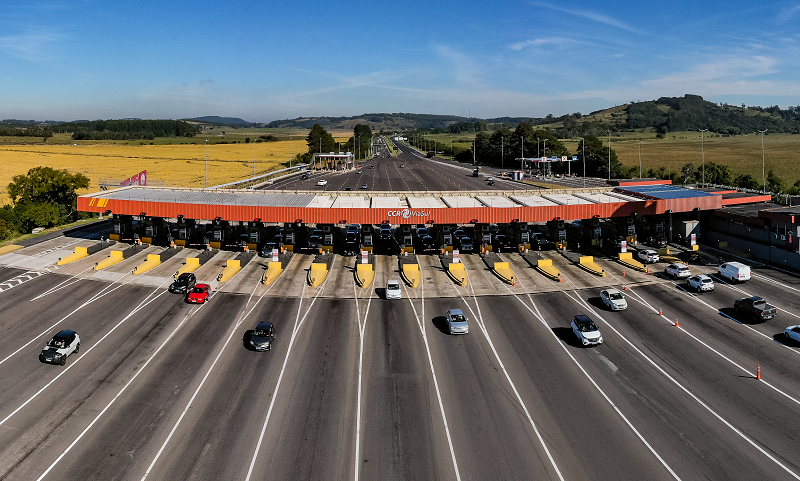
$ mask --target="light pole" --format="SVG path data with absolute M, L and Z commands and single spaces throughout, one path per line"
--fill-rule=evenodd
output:
M 762 192 L 766 192 L 765 177 L 765 162 L 764 139 L 764 135 L 767 131 L 769 129 L 766 129 L 762 131 L 758 130 L 759 133 L 761 133 L 762 139 Z
M 608 155 L 608 180 L 610 180 L 611 176 L 611 151 L 610 147 L 611 141 L 611 134 L 610 136 L 611 131 L 607 130 L 609 136 Z
M 542 157 L 545 158 L 546 158 L 546 143 L 547 139 L 543 139 L 542 143 L 543 145 L 543 153 Z M 549 164 L 546 165 L 549 167 Z
M 290 135 L 289 150 L 290 155 L 289 164 L 290 169 L 291 167 L 292 157 L 291 142 L 292 138 Z
M 642 171 L 641 152 L 641 145 L 645 142 L 639 141 L 641 142 L 638 142 L 639 155 L 640 171 L 640 177 L 638 178 L 642 179 Z
M 585 189 L 586 185 L 586 173 L 585 152 L 585 140 L 582 136 L 581 141 L 582 139 L 582 147 L 583 167 L 583 186 Z
M 708 129 L 698 129 L 701 133 L 701 147 L 702 169 L 702 182 L 703 186 L 705 186 L 704 165 L 704 132 L 708 131 Z
M 207 148 L 208 144 L 208 139 L 205 140 L 206 150 L 206 158 L 205 165 L 206 169 L 205 182 L 205 188 L 209 187 L 208 186 L 207 178 L 208 176 L 208 152 Z
M 504 158 L 503 149 L 503 138 L 501 135 L 501 169 L 503 169 Z

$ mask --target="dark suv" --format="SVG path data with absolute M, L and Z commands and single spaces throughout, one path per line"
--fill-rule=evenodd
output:
M 175 293 L 180 293 L 185 294 L 189 292 L 191 288 L 195 286 L 196 282 L 195 274 L 191 273 L 181 273 L 169 287 L 169 291 Z
M 271 350 L 271 346 L 275 338 L 275 330 L 273 324 L 269 322 L 260 322 L 250 334 L 249 345 L 252 350 L 261 351 Z

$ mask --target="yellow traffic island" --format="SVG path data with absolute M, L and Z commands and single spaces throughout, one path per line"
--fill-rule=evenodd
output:
M 308 283 L 311 287 L 316 287 L 322 284 L 328 276 L 329 272 L 328 268 L 328 264 L 324 262 L 316 262 L 312 263 L 307 275 L 307 279 Z
M 237 259 L 229 259 L 226 266 L 223 270 L 217 277 L 218 282 L 225 282 L 230 279 L 241 270 L 241 261 Z
M 0 247 L 0 256 L 19 250 L 23 248 L 23 246 L 17 245 L 7 245 L 9 246 Z
M 516 279 L 514 274 L 510 267 L 508 262 L 494 262 L 492 270 L 496 276 L 504 282 L 513 286 L 517 285 L 516 284 Z
M 185 264 L 175 273 L 173 277 L 177 278 L 179 276 L 184 273 L 191 273 L 195 271 L 200 268 L 201 264 L 200 263 L 200 259 L 196 257 L 191 257 L 186 259 Z
M 447 273 L 450 278 L 460 286 L 467 286 L 469 281 L 466 269 L 462 263 L 450 263 L 447 269 Z
M 562 282 L 561 275 L 560 271 L 553 265 L 552 259 L 540 259 L 536 264 L 535 269 L 550 279 L 558 282 Z
M 638 271 L 646 273 L 650 273 L 649 269 L 645 265 L 638 261 L 634 260 L 631 252 L 626 252 L 624 253 L 619 253 L 618 262 L 623 265 L 631 268 Z
M 94 270 L 101 270 L 114 265 L 124 260 L 124 251 L 117 250 L 109 252 L 109 257 L 101 261 L 95 265 Z
M 421 272 L 418 264 L 403 264 L 401 271 L 401 277 L 406 284 L 411 288 L 415 288 L 419 286 L 421 281 Z
M 605 271 L 595 262 L 593 256 L 581 256 L 579 259 L 578 266 L 586 271 L 591 273 L 600 277 L 606 277 L 607 275 Z
M 138 266 L 134 269 L 133 273 L 138 275 L 148 271 L 156 267 L 161 264 L 161 256 L 158 254 L 148 254 L 147 260 Z
M 373 282 L 374 278 L 374 272 L 372 264 L 357 264 L 355 272 L 355 280 L 358 286 L 363 288 L 369 286 Z
M 269 262 L 266 270 L 262 278 L 262 284 L 269 285 L 276 281 L 283 271 L 282 264 L 281 262 Z
M 56 264 L 60 266 L 68 264 L 85 258 L 89 256 L 88 251 L 88 247 L 76 247 L 74 253 L 60 259 Z

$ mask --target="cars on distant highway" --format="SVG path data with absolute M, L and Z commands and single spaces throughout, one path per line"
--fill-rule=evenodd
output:
M 598 328 L 592 320 L 587 315 L 577 315 L 572 318 L 571 327 L 573 332 L 576 336 L 583 346 L 601 345 L 603 341 L 602 336 Z
M 80 346 L 80 339 L 77 333 L 71 330 L 61 330 L 48 342 L 39 355 L 39 360 L 44 363 L 65 365 L 68 356 L 74 353 L 78 353 Z
M 800 325 L 796 325 L 794 326 L 790 326 L 785 329 L 784 336 L 788 342 L 788 340 L 792 340 L 796 342 L 800 342 Z
M 681 279 L 690 277 L 690 272 L 689 268 L 686 264 L 680 263 L 673 263 L 665 267 L 664 273 L 674 279 Z
M 446 320 L 450 334 L 467 334 L 469 330 L 468 320 L 461 309 L 451 309 L 447 311 Z
M 191 288 L 195 286 L 196 282 L 196 278 L 194 273 L 181 273 L 169 287 L 169 291 L 173 293 L 180 293 L 184 294 L 188 293 Z
M 714 290 L 715 285 L 713 281 L 709 276 L 705 275 L 695 275 L 687 279 L 687 283 L 689 287 L 694 289 L 698 292 L 706 292 Z
M 655 250 L 649 249 L 644 250 L 637 251 L 637 258 L 644 263 L 655 263 L 659 262 L 660 258 L 658 254 Z
M 270 351 L 275 338 L 275 330 L 273 324 L 269 322 L 259 322 L 251 334 L 249 343 L 252 348 L 257 351 Z
M 187 303 L 205 303 L 210 296 L 211 290 L 209 284 L 196 284 L 191 290 L 187 298 Z
M 627 308 L 627 302 L 620 291 L 614 288 L 611 288 L 600 291 L 600 297 L 604 304 L 612 310 L 623 310 Z
M 328 184 L 327 180 L 323 179 L 319 179 L 321 180 L 318 180 L 316 185 L 319 186 L 324 186 Z
M 396 300 L 402 299 L 400 282 L 397 280 L 390 280 L 387 282 L 386 293 L 386 299 L 398 299 Z
M 362 184 L 360 187 L 360 189 L 368 189 L 368 185 L 366 184 Z
M 348 186 L 343 189 L 346 191 L 351 191 L 353 190 L 351 186 Z

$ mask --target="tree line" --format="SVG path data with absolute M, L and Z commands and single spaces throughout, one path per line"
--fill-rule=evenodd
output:
M 56 130 L 73 132 L 72 140 L 136 140 L 140 139 L 151 140 L 156 137 L 193 137 L 199 132 L 193 125 L 183 121 L 175 120 L 135 120 L 100 120 L 84 122 L 73 122 L 60 124 L 52 128 Z

